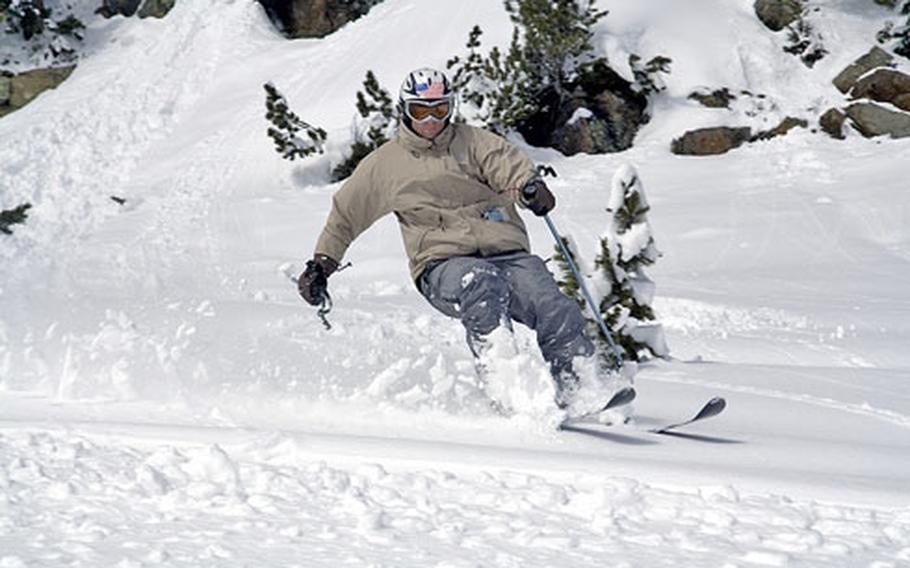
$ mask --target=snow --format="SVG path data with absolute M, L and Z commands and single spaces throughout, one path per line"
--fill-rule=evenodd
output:
M 673 56 L 672 71 L 634 148 L 621 154 L 564 158 L 552 150 L 527 149 L 535 161 L 553 164 L 560 176 L 547 181 L 559 200 L 552 218 L 581 247 L 593 247 L 607 220 L 608 179 L 632 162 L 648 189 L 650 226 L 664 256 L 648 272 L 657 285 L 654 306 L 674 358 L 640 366 L 633 425 L 556 433 L 532 333 L 518 327 L 515 383 L 501 387 L 515 397 L 516 416 L 498 416 L 478 386 L 461 326 L 432 311 L 410 282 L 395 219 L 378 221 L 348 252 L 353 265 L 329 280 L 335 305 L 327 331 L 290 281 L 309 255 L 338 185 L 327 181 L 350 136 L 355 94 L 368 68 L 393 93 L 405 71 L 459 54 L 474 23 L 483 25 L 485 46 L 508 44 L 511 28 L 501 4 L 484 0 L 443 1 L 444 9 L 426 11 L 418 0 L 387 0 L 327 39 L 286 41 L 273 30 L 256 2 L 181 1 L 165 19 L 86 19 L 85 56 L 67 82 L 0 121 L 0 208 L 33 202 L 28 221 L 0 241 L 0 567 L 37 566 L 626 566 L 910 566 L 910 234 L 905 177 L 910 142 L 849 137 L 839 142 L 804 130 L 711 158 L 674 157 L 668 143 L 687 129 L 719 124 L 773 126 L 788 112 L 807 117 L 843 100 L 829 79 L 869 47 L 887 12 L 869 2 L 826 0 L 814 19 L 831 54 L 810 69 L 782 50 L 786 36 L 762 29 L 748 2 L 611 2 L 596 39 L 622 73 L 629 53 Z M 299 115 L 329 131 L 327 154 L 292 163 L 279 159 L 265 134 L 263 84 L 274 80 Z M 715 394 L 727 397 L 728 411 L 677 436 L 655 436 L 639 430 L 683 418 Z M 737 99 L 731 110 L 702 108 L 685 96 L 704 86 L 766 95 Z M 544 223 L 526 214 L 534 251 L 548 257 L 554 245 Z

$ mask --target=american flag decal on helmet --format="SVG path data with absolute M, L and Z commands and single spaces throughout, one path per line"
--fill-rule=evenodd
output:
M 424 98 L 444 98 L 444 84 L 440 82 L 430 84 L 424 83 L 419 83 L 415 85 L 415 90 L 419 97 Z

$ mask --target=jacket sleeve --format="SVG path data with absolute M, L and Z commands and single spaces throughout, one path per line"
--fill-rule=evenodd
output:
M 378 181 L 380 177 L 375 172 L 377 160 L 375 152 L 360 163 L 351 176 L 333 196 L 331 211 L 315 247 L 314 254 L 324 254 L 340 262 L 351 243 L 377 220 L 391 211 L 389 194 L 386 187 Z
M 531 179 L 537 175 L 535 166 L 526 154 L 500 136 L 478 128 L 474 130 L 473 153 L 483 175 L 491 187 L 499 193 L 509 192 L 515 201 L 519 201 L 520 189 Z

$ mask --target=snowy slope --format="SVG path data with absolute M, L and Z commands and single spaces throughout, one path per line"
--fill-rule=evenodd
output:
M 832 53 L 811 70 L 780 50 L 785 38 L 761 28 L 748 1 L 612 1 L 596 40 L 621 71 L 629 53 L 672 55 L 673 72 L 633 150 L 617 155 L 563 157 L 550 150 L 527 149 L 534 159 L 557 167 L 555 223 L 592 248 L 607 219 L 602 210 L 610 177 L 621 164 L 635 163 L 647 189 L 661 259 L 651 271 L 674 360 L 644 366 L 637 378 L 636 426 L 591 432 L 553 432 L 550 392 L 529 332 L 520 331 L 528 358 L 512 389 L 522 411 L 510 420 L 492 414 L 476 385 L 460 325 L 433 312 L 412 286 L 393 218 L 378 222 L 348 252 L 354 267 L 332 277 L 333 329 L 326 332 L 282 271 L 308 257 L 337 187 L 325 181 L 349 138 L 355 93 L 369 68 L 390 91 L 410 67 L 443 64 L 462 49 L 471 26 L 481 23 L 486 45 L 507 43 L 512 28 L 499 2 L 476 0 L 433 2 L 387 0 L 362 19 L 323 40 L 287 41 L 274 32 L 256 2 L 181 1 L 164 20 L 111 19 L 92 23 L 87 57 L 65 84 L 0 122 L 0 207 L 34 202 L 29 221 L 0 243 L 0 566 L 336 566 L 701 565 L 898 566 L 910 564 L 910 235 L 905 176 L 910 142 L 849 137 L 843 143 L 803 131 L 710 159 L 671 156 L 668 141 L 687 129 L 716 124 L 774 126 L 786 114 L 809 117 L 841 101 L 829 78 L 868 48 L 886 13 L 859 0 L 823 1 L 817 20 Z M 330 131 L 329 154 L 292 165 L 279 159 L 265 134 L 263 83 L 271 80 L 284 91 L 296 112 Z M 728 413 L 676 437 L 656 437 L 636 429 L 685 416 L 715 393 L 728 398 Z M 742 97 L 730 112 L 705 109 L 685 98 L 695 87 L 723 87 L 763 94 L 764 113 L 751 116 L 758 99 Z M 542 222 L 527 218 L 535 251 L 547 257 L 553 246 Z

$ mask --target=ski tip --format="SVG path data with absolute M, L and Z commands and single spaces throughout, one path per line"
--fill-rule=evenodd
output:
M 603 410 L 608 410 L 613 408 L 631 403 L 636 398 L 637 393 L 633 387 L 623 387 L 615 393 L 604 407 Z
M 715 409 L 718 413 L 725 409 L 727 405 L 725 398 L 721 397 L 713 397 L 707 404 L 707 406 Z
M 665 434 L 675 430 L 680 427 L 687 426 L 695 422 L 716 416 L 722 412 L 726 407 L 726 400 L 722 397 L 714 397 L 707 402 L 698 412 L 695 416 L 688 420 L 663 426 L 649 431 L 659 434 Z
M 695 421 L 715 416 L 721 413 L 726 408 L 726 402 L 724 398 L 720 397 L 714 397 L 706 403 L 692 420 Z

